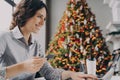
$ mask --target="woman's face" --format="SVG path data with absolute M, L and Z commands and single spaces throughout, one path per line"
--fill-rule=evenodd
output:
M 39 9 L 34 16 L 27 21 L 24 27 L 21 27 L 26 29 L 23 29 L 30 33 L 33 32 L 33 33 L 37 33 L 44 24 L 44 23 L 46 19 L 46 9 L 44 8 L 40 9 Z

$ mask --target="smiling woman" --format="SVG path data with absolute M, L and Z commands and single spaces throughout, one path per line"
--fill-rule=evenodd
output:
M 9 27 L 12 17 L 13 10 L 12 6 L 5 1 L 6 0 L 0 0 L 0 11 L 1 9 L 0 16 L 0 34 L 5 31 L 9 29 Z M 46 39 L 46 36 L 45 38 L 46 34 L 46 22 L 43 27 L 41 27 L 40 31 L 35 35 L 35 39 L 36 37 L 41 44 L 43 52 L 45 52 L 45 48 L 46 42 L 45 43 Z M 21 1 L 19 0 L 10 0 L 13 1 L 17 4 Z M 43 0 L 44 3 L 46 3 L 46 0 Z M 15 10 L 15 7 L 14 8 Z
M 13 18 L 12 23 L 10 28 L 10 32 L 1 34 L 0 38 L 0 54 L 6 55 L 7 58 L 5 58 L 1 57 L 0 59 L 2 62 L 0 61 L 0 66 L 1 64 L 0 71 L 0 78 L 10 78 L 10 80 L 14 80 L 14 79 L 18 80 L 21 79 L 30 80 L 33 79 L 30 71 L 34 72 L 32 74 L 36 72 L 38 66 L 38 70 L 40 69 L 40 68 L 46 60 L 47 59 L 42 58 L 43 56 L 44 58 L 44 54 L 40 52 L 38 52 L 40 48 L 39 49 L 40 45 L 38 45 L 32 36 L 31 32 L 34 33 L 38 32 L 42 25 L 43 27 L 44 23 L 45 19 L 46 21 L 46 5 L 40 0 L 21 0 L 20 4 L 16 7 L 16 9 L 13 15 Z M 24 61 L 23 63 L 21 61 L 23 61 L 32 57 L 35 57 L 32 62 L 35 60 L 35 64 L 37 64 L 37 66 L 31 64 L 29 66 L 29 61 L 31 60 L 25 61 L 29 67 L 24 65 Z M 20 62 L 22 63 L 19 64 L 23 64 L 23 68 L 24 67 L 28 67 L 24 74 L 24 71 L 22 70 L 20 69 L 20 74 L 21 72 L 22 71 L 23 75 L 24 76 L 20 75 L 18 77 L 19 71 L 20 65 L 16 63 Z M 31 66 L 32 67 L 36 66 L 35 69 L 27 69 Z M 41 56 L 41 57 L 41 61 L 37 56 L 37 55 Z M 6 44 L 8 45 L 8 49 L 6 49 Z M 26 45 L 26 49 L 28 45 L 28 49 L 24 50 Z M 21 46 L 20 48 L 20 45 L 16 46 L 18 45 L 16 44 L 21 44 Z M 6 71 L 4 72 L 5 67 L 6 67 Z M 10 55 L 11 55 L 11 57 L 7 57 Z M 3 40 L 3 36 L 5 37 Z M 13 37 L 14 39 L 12 39 L 12 35 Z M 11 43 L 13 44 L 9 44 L 9 42 Z M 15 71 L 12 69 L 16 69 Z M 9 25 L 5 25 L 8 26 L 9 28 Z M 22 44 L 23 44 L 24 44 L 23 47 Z M 2 49 L 3 52 L 1 52 Z M 4 74 L 1 73 L 5 72 L 4 73 Z M 10 4 L 9 6 L 11 7 Z M 9 41 L 8 39 L 9 37 Z M 21 50 L 22 48 L 23 50 Z M 39 64 L 40 62 L 40 66 Z M 18 69 L 17 67 L 18 65 Z M 31 75 L 31 79 L 30 78 Z M 11 13 L 12 15 L 12 12 Z M 14 41 L 15 40 L 15 43 Z M 14 64 L 16 65 L 13 65 Z M 31 74 L 28 74 L 29 73 Z

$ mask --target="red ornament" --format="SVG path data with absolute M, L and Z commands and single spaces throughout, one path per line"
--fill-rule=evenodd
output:
M 73 3 L 76 1 L 74 0 L 69 0 Z
M 75 39 L 76 44 L 77 43 L 80 43 L 80 39 Z
M 62 37 L 58 39 L 58 45 L 61 47 L 63 47 L 62 44 L 65 40 L 65 39 L 66 38 Z
M 62 24 L 61 30 L 62 34 L 65 30 L 65 24 Z
M 58 39 L 61 41 L 65 41 L 65 39 L 66 38 L 62 37 Z

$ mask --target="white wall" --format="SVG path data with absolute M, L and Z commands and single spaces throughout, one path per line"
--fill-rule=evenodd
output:
M 12 9 L 11 5 L 10 5 L 6 2 L 4 0 L 0 0 L 0 32 L 5 30 L 9 28 L 10 23 L 11 19 Z
M 100 26 L 101 26 L 100 29 L 103 30 L 103 33 L 105 37 L 106 32 L 105 28 L 106 30 L 106 26 L 109 22 L 110 21 L 112 20 L 112 13 L 111 9 L 108 5 L 103 3 L 103 0 L 87 0 L 88 4 L 91 8 L 92 12 L 96 15 L 96 21 L 99 27 Z

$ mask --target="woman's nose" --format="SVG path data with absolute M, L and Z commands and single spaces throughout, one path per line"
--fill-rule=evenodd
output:
M 44 21 L 45 20 L 41 19 L 40 24 L 43 25 L 44 25 Z

